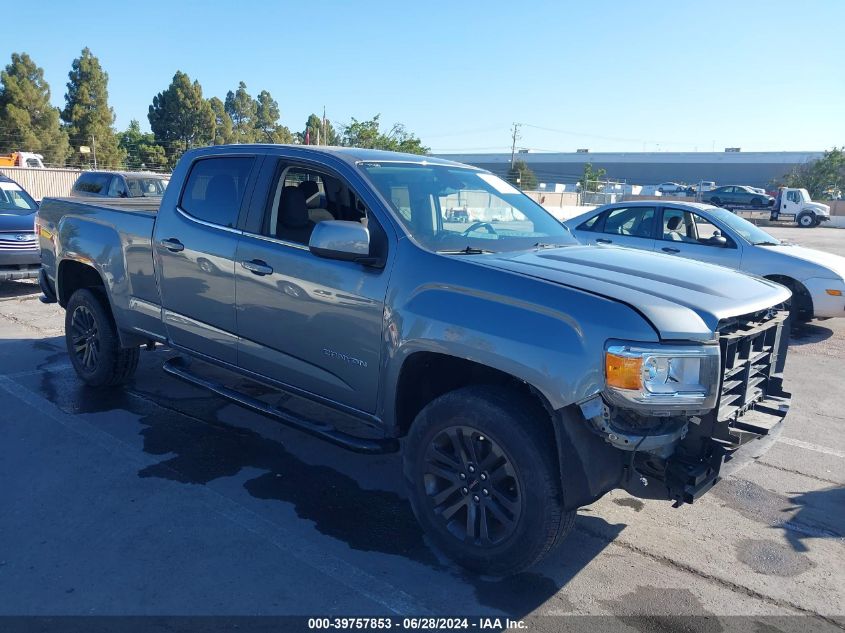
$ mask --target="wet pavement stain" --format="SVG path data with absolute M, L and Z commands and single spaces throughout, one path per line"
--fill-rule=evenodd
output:
M 644 633 L 673 633 L 679 631 L 694 633 L 721 633 L 724 629 L 717 616 L 705 609 L 699 599 L 689 589 L 661 588 L 638 586 L 635 590 L 614 600 L 604 600 L 598 601 L 604 606 L 624 624 Z
M 737 544 L 737 558 L 754 571 L 761 574 L 785 577 L 796 576 L 811 568 L 813 564 L 807 556 L 796 552 L 789 547 L 772 541 L 753 539 L 744 539 Z
M 728 507 L 736 511 L 747 518 L 761 522 L 771 527 L 783 530 L 783 535 L 795 551 L 807 551 L 807 546 L 802 540 L 809 538 L 826 538 L 843 539 L 842 529 L 836 523 L 836 514 L 845 503 L 845 487 L 835 487 L 788 497 L 769 491 L 757 484 L 742 479 L 726 478 L 713 488 L 711 493 Z
M 634 511 L 639 512 L 644 508 L 644 502 L 638 499 L 630 498 L 622 498 L 620 499 L 614 499 L 613 503 L 619 506 L 632 508 Z

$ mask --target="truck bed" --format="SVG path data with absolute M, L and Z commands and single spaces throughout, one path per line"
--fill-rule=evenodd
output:
M 57 262 L 74 262 L 95 267 L 102 278 L 111 284 L 114 315 L 121 331 L 162 336 L 163 332 L 160 311 L 160 301 L 154 269 L 152 237 L 161 198 L 137 198 L 121 199 L 69 197 L 65 198 L 45 198 L 38 212 L 42 258 L 42 265 L 50 280 L 58 281 L 59 300 L 64 300 Z

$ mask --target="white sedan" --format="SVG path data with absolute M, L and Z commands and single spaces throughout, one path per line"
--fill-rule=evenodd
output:
M 793 314 L 801 321 L 845 316 L 845 258 L 835 255 L 782 242 L 756 226 L 725 209 L 703 204 L 682 202 L 665 203 L 654 200 L 618 203 L 602 206 L 564 222 L 582 243 L 613 245 L 665 253 L 669 256 L 688 258 L 724 266 L 765 277 L 788 287 L 793 293 Z M 666 276 L 672 275 L 671 262 L 667 262 Z

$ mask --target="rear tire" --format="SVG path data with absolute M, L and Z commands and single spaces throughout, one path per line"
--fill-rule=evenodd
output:
M 797 223 L 800 228 L 811 228 L 817 225 L 816 219 L 814 214 L 805 212 L 800 214 L 797 219 Z
M 68 353 L 75 370 L 82 380 L 91 387 L 113 386 L 124 383 L 131 378 L 137 368 L 140 352 L 140 347 L 122 348 L 107 301 L 102 292 L 88 289 L 80 289 L 74 292 L 67 304 L 65 318 L 65 336 Z
M 515 574 L 537 563 L 560 543 L 573 525 L 575 513 L 563 511 L 559 469 L 552 427 L 541 407 L 518 393 L 489 386 L 472 386 L 447 393 L 430 402 L 417 416 L 411 427 L 403 455 L 403 469 L 413 510 L 419 522 L 436 546 L 459 564 L 475 572 L 500 576 Z

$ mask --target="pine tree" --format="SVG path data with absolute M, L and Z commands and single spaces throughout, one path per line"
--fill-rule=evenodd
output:
M 115 115 L 108 103 L 108 75 L 103 70 L 97 57 L 86 47 L 81 51 L 81 56 L 73 61 L 65 97 L 66 105 L 61 114 L 62 120 L 66 123 L 72 149 L 78 152 L 79 146 L 93 146 L 99 166 L 116 168 L 123 164 L 125 155 L 118 145 L 118 141 L 113 128 Z
M 67 134 L 61 128 L 59 122 L 59 110 L 50 104 L 50 87 L 44 79 L 43 71 L 26 53 L 20 54 L 13 52 L 11 62 L 0 75 L 0 152 L 23 151 L 41 153 L 47 163 L 63 165 L 69 150 Z
M 225 101 L 225 110 L 232 119 L 233 126 L 234 142 L 241 143 L 251 143 L 255 141 L 255 122 L 257 111 L 257 104 L 247 91 L 245 83 L 241 81 L 236 91 L 228 91 Z
M 141 132 L 139 121 L 133 119 L 126 131 L 118 133 L 119 144 L 126 154 L 126 167 L 133 170 L 138 169 L 159 170 L 167 168 L 167 158 L 163 147 L 157 144 L 153 134 Z
M 215 132 L 211 144 L 218 145 L 228 144 L 233 142 L 233 125 L 231 117 L 225 110 L 225 106 L 222 100 L 217 97 L 211 97 L 208 102 L 214 117 L 215 127 L 214 125 Z
M 157 143 L 164 147 L 170 164 L 174 165 L 183 152 L 192 147 L 209 144 L 215 140 L 215 115 L 209 102 L 203 98 L 202 89 L 198 81 L 192 82 L 187 74 L 177 71 L 167 89 L 154 97 L 148 112 L 148 118 Z

